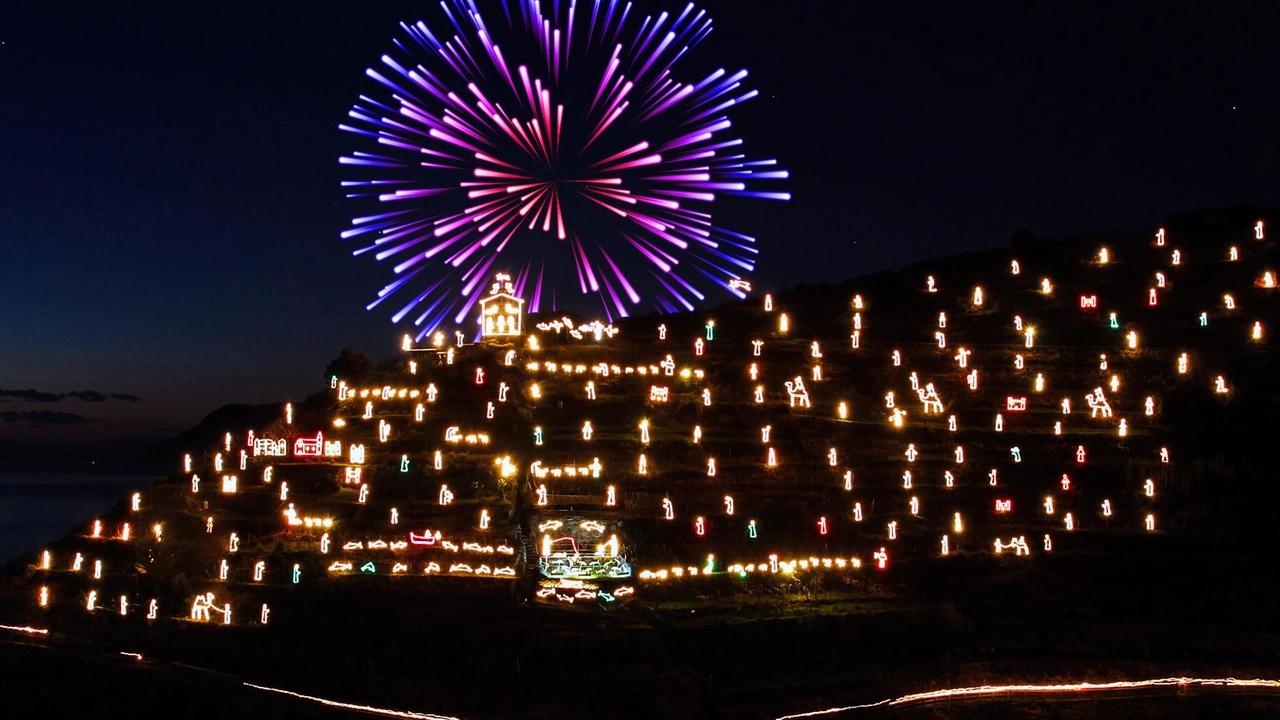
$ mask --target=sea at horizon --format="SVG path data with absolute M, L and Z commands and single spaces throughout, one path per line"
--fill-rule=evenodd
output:
M 151 477 L 143 472 L 99 474 L 47 471 L 0 471 L 0 564 L 6 563 L 26 553 L 35 551 L 45 544 L 62 538 L 71 529 L 108 510 L 134 489 L 141 489 L 151 485 Z

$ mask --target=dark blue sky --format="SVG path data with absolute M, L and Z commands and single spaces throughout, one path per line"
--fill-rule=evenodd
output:
M 362 309 L 389 275 L 367 258 L 352 258 L 337 234 L 349 223 L 336 157 L 355 145 L 335 129 L 358 94 L 374 90 L 362 71 L 390 48 L 399 20 L 440 22 L 435 2 L 182 4 L 17 3 L 0 11 L 0 266 L 0 388 L 133 394 L 141 401 L 39 401 L 0 396 L 0 438 L 56 438 L 167 434 L 224 403 L 274 401 L 312 390 L 326 361 L 349 344 L 378 355 L 391 350 L 400 334 L 381 312 Z M 887 7 L 845 1 L 754 3 L 704 2 L 717 22 L 711 37 L 690 54 L 687 69 L 746 67 L 761 97 L 739 108 L 733 118 L 752 155 L 778 158 L 791 173 L 792 203 L 727 203 L 717 217 L 760 238 L 762 266 L 753 279 L 765 286 L 840 279 L 936 255 L 1004 244 L 1019 226 L 1047 236 L 1156 223 L 1168 212 L 1239 203 L 1275 204 L 1280 198 L 1280 47 L 1277 3 L 1025 3 Z M 44 410 L 92 418 L 89 424 L 36 426 L 24 414 Z M 680 10 L 684 3 L 637 0 L 638 11 Z

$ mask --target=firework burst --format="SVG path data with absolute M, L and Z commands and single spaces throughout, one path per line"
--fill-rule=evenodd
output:
M 730 109 L 758 94 L 741 86 L 748 73 L 717 70 L 695 80 L 678 79 L 672 67 L 711 32 L 712 20 L 690 2 L 678 15 L 635 16 L 631 4 L 610 0 L 501 0 L 502 13 L 492 27 L 474 0 L 446 0 L 440 4 L 448 24 L 440 35 L 421 22 L 401 25 L 400 58 L 387 55 L 365 73 L 381 86 L 381 99 L 362 95 L 340 129 L 363 137 L 368 148 L 339 158 L 342 164 L 366 172 L 366 178 L 342 183 L 349 196 L 369 206 L 341 236 L 365 242 L 355 253 L 391 262 L 397 278 L 378 293 L 369 310 L 396 296 L 392 322 L 412 321 L 420 337 L 445 324 L 463 325 L 493 271 L 509 272 L 534 313 L 581 294 L 596 297 L 611 320 L 645 308 L 666 312 L 690 310 L 716 288 L 743 297 L 736 283 L 755 266 L 755 238 L 714 225 L 709 208 L 721 194 L 786 201 L 790 194 L 756 189 L 757 182 L 786 179 L 774 160 L 752 160 L 741 154 L 742 140 L 728 137 Z

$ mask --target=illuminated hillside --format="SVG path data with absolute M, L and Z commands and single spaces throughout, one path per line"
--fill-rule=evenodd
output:
M 394 372 L 332 378 L 325 402 L 288 405 L 277 421 L 174 458 L 173 475 L 34 557 L 26 573 L 9 584 L 7 597 L 27 598 L 5 621 L 64 630 L 115 625 L 113 636 L 143 633 L 150 623 L 229 625 L 252 631 L 303 617 L 315 628 L 314 597 L 342 589 L 345 608 L 367 596 L 374 613 L 385 598 L 444 598 L 497 608 L 520 602 L 581 609 L 751 593 L 797 579 L 818 587 L 892 579 L 897 571 L 996 556 L 1009 567 L 1051 555 L 1101 556 L 1182 532 L 1201 512 L 1188 489 L 1184 456 L 1211 411 L 1229 415 L 1271 362 L 1277 270 L 1265 218 L 1184 238 L 1163 230 L 1095 242 L 1043 243 L 932 263 L 841 284 L 772 294 L 745 289 L 743 302 L 695 314 L 605 322 L 521 314 L 520 304 L 495 282 L 485 338 L 472 342 L 460 334 L 402 346 Z

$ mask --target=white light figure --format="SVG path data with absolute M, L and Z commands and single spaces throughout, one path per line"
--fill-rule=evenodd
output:
M 94 575 L 93 573 L 95 579 L 101 579 L 102 573 L 102 564 L 101 560 L 95 560 L 94 565 Z
M 1255 321 L 1252 327 L 1251 335 L 1251 339 L 1255 341 L 1260 341 L 1263 337 L 1263 330 L 1260 322 Z
M 936 293 L 937 289 L 934 277 L 931 275 L 927 277 L 927 292 L 932 293 Z
M 901 366 L 902 357 L 899 350 L 894 350 L 892 353 L 892 360 L 894 367 Z
M 331 543 L 329 533 L 326 532 L 322 534 L 320 542 L 320 552 L 323 554 L 328 554 Z
M 1238 250 L 1236 246 L 1231 246 L 1229 249 L 1229 261 L 1238 261 L 1239 257 Z
M 49 592 L 47 586 L 42 586 L 39 591 L 39 607 L 47 607 L 49 599 Z
M 1137 349 L 1138 345 L 1138 337 L 1136 332 L 1131 330 L 1127 333 L 1126 338 L 1128 345 L 1128 349 Z
M 286 424 L 293 424 L 293 407 L 291 403 L 286 403 Z
M 388 441 L 391 427 L 385 420 L 379 420 L 379 426 L 378 431 L 379 437 L 379 441 L 384 443 Z
M 902 428 L 907 414 L 906 412 L 896 408 L 890 418 L 890 422 L 897 428 Z
M 1180 250 L 1174 249 L 1171 255 L 1171 265 L 1177 265 L 1181 264 L 1182 260 L 1182 256 Z
M 1034 382 L 1034 388 L 1036 392 L 1042 392 L 1044 388 L 1045 384 L 1044 377 L 1042 373 L 1038 373 Z
M 988 474 L 988 480 L 990 486 L 998 486 L 998 469 L 992 468 Z
M 365 504 L 368 499 L 370 487 L 368 484 L 362 484 L 359 491 L 358 500 L 359 504 Z
M 128 523 L 124 523 L 121 528 L 120 536 L 122 541 L 129 541 L 131 534 L 131 525 Z
M 1223 297 L 1225 307 L 1229 310 L 1235 310 L 1235 301 L 1232 295 L 1226 293 Z
M 786 313 L 781 313 L 779 320 L 779 333 L 784 334 L 789 331 L 789 321 L 788 317 Z
M 953 474 L 949 470 L 944 472 L 944 477 L 945 487 L 950 488 L 954 487 L 955 478 Z
M 927 383 L 924 389 L 917 391 L 918 396 L 923 405 L 923 414 L 937 413 L 940 414 L 943 410 L 943 406 L 935 388 L 933 383 Z
M 220 472 L 223 470 L 223 465 L 224 465 L 221 452 L 215 455 L 215 471 Z
M 698 536 L 705 536 L 705 519 L 701 516 L 695 517 L 695 531 Z
M 853 474 L 852 470 L 846 470 L 843 476 L 844 482 L 844 490 L 848 491 L 852 491 L 853 478 Z
M 238 552 L 240 541 L 237 533 L 233 532 L 229 535 L 228 546 L 228 552 Z
M 1027 327 L 1024 331 L 1025 347 L 1030 348 L 1034 347 L 1034 340 L 1035 328 L 1031 327 Z
M 768 443 L 772 427 L 770 424 L 761 428 L 762 443 Z
M 972 298 L 972 304 L 975 306 L 982 306 L 984 301 L 982 288 L 980 287 L 975 287 L 974 292 Z
M 214 517 L 210 516 L 206 518 L 206 534 L 212 534 L 214 525 Z
M 851 349 L 856 349 L 860 347 L 860 331 L 856 331 L 850 335 L 851 341 Z
M 1022 319 L 1019 315 L 1015 315 L 1014 319 L 1015 329 L 1020 332 L 1023 330 L 1023 323 Z
M 229 566 L 225 558 L 220 560 L 219 571 L 219 579 L 223 581 L 227 580 L 229 570 Z
M 1046 497 L 1043 504 L 1047 515 L 1050 515 L 1054 514 L 1054 503 L 1052 497 Z
M 1216 394 L 1226 394 L 1229 392 L 1223 376 L 1220 375 L 1215 378 L 1214 390 Z
M 937 347 L 941 349 L 945 348 L 945 335 L 942 331 L 937 331 L 934 335 L 937 342 Z
M 1063 492 L 1070 490 L 1071 484 L 1071 480 L 1067 474 L 1063 474 L 1060 482 Z
M 428 402 L 435 402 L 436 398 L 438 394 L 438 391 L 434 383 L 430 383 L 426 391 Z
M 588 467 L 591 471 L 591 477 L 598 479 L 602 470 L 602 465 L 600 462 L 598 457 L 594 457 L 592 463 Z
M 1159 229 L 1155 237 L 1157 247 L 1158 246 L 1164 246 L 1166 239 L 1166 232 L 1164 228 L 1159 228 Z
M 919 501 L 916 496 L 912 496 L 909 502 L 910 514 L 914 516 L 919 516 Z
M 1158 306 L 1158 299 L 1157 290 L 1154 288 L 1150 288 L 1148 295 L 1148 306 Z
M 1102 512 L 1105 517 L 1110 517 L 1112 513 L 1111 503 L 1109 499 L 1104 499 L 1102 506 Z
M 280 500 L 282 501 L 287 500 L 288 496 L 289 489 L 287 481 L 282 481 L 280 485 Z
M 1112 417 L 1112 410 L 1104 395 L 1102 387 L 1096 387 L 1092 394 L 1087 394 L 1085 397 L 1091 411 L 1091 418 L 1096 418 L 1100 413 L 1104 419 Z
M 1144 495 L 1147 497 L 1154 497 L 1155 491 L 1155 487 L 1154 483 L 1152 479 L 1148 478 L 1144 483 L 1143 488 Z
M 1019 447 L 1015 446 L 1010 449 L 1010 453 L 1015 463 L 1021 463 L 1021 451 Z
M 584 423 L 581 430 L 583 439 L 585 441 L 590 441 L 593 433 L 593 428 L 590 421 L 584 421 Z
M 1122 418 L 1118 426 L 1118 433 L 1121 438 L 1127 436 L 1128 431 L 1127 420 Z
M 767 452 L 766 466 L 772 468 L 777 467 L 777 460 L 776 453 L 774 448 L 770 447 Z
M 911 471 L 907 470 L 902 474 L 903 482 L 903 489 L 912 489 L 912 484 L 913 480 Z
M 648 467 L 647 462 L 647 456 L 642 452 L 639 456 L 638 462 L 637 473 L 643 475 L 647 474 Z
M 616 506 L 616 488 L 612 485 L 608 485 L 606 493 L 606 505 L 611 507 Z
M 854 522 L 863 522 L 863 512 L 862 507 L 860 502 L 856 502 L 854 505 L 853 512 Z
M 697 338 L 694 345 L 695 351 L 695 356 L 702 356 L 704 351 L 704 343 L 702 338 Z
M 1062 433 L 1062 421 L 1055 421 L 1054 426 L 1054 434 L 1059 437 Z
M 1025 362 L 1024 357 L 1020 354 L 1015 355 L 1014 365 L 1015 369 L 1022 370 L 1025 366 Z
M 540 446 L 543 444 L 544 434 L 541 426 L 536 426 L 534 429 L 535 441 L 535 445 Z
M 540 484 L 536 490 L 536 504 L 539 506 L 546 506 L 548 503 L 548 491 L 545 484 Z
M 390 525 L 398 525 L 399 519 L 399 515 L 398 508 L 392 507 L 390 510 Z
M 897 540 L 897 528 L 898 524 L 896 520 L 894 521 L 890 521 L 887 525 L 887 536 L 889 540 Z
M 1041 293 L 1047 295 L 1052 293 L 1052 286 L 1050 280 L 1047 278 L 1043 278 L 1041 281 Z
M 438 493 L 438 504 L 441 506 L 447 506 L 454 500 L 454 493 L 448 489 L 447 484 L 442 484 Z
M 797 375 L 792 381 L 787 381 L 784 383 L 788 393 L 790 402 L 790 407 L 798 407 L 809 408 L 810 404 L 809 397 L 801 376 Z
M 91 537 L 96 538 L 101 538 L 102 526 L 101 520 L 95 519 L 93 524 L 91 533 Z
M 887 569 L 888 555 L 885 547 L 882 547 L 872 555 L 877 562 L 877 567 L 879 570 L 883 570 Z
M 702 436 L 702 430 L 700 425 L 695 425 L 692 436 L 692 441 L 695 445 L 699 444 Z
M 1016 275 L 1020 275 L 1020 266 L 1018 260 L 1011 260 L 1011 274 Z
M 81 553 L 77 552 L 72 565 L 72 571 L 77 572 L 81 570 L 83 562 L 83 557 Z
M 183 461 L 184 473 L 191 473 L 192 460 L 190 454 L 185 454 Z
M 909 462 L 914 462 L 919 454 L 914 445 L 914 443 L 909 443 L 908 447 L 904 454 L 907 458 Z M 832 466 L 836 463 L 832 462 Z M 834 453 L 834 449 L 832 452 Z
M 1155 276 L 1157 283 L 1157 288 L 1165 288 L 1166 279 L 1165 275 L 1161 272 L 1157 272 Z M 1154 292 L 1151 292 L 1152 298 L 1154 298 Z M 1155 305 L 1155 302 L 1151 302 L 1150 304 Z
M 264 579 L 265 566 L 265 562 L 260 560 L 254 564 L 254 581 L 260 582 Z
M 948 430 L 951 432 L 956 432 L 958 429 L 958 425 L 957 420 L 955 414 L 948 416 Z
M 1254 227 L 1255 235 L 1255 239 L 1260 240 L 1264 239 L 1264 222 L 1261 220 L 1259 220 Z
M 838 405 L 837 411 L 839 418 L 843 420 L 848 418 L 848 411 L 847 402 L 841 401 Z
M 716 463 L 715 458 L 709 458 L 707 466 L 707 476 L 712 477 L 716 476 Z
M 670 499 L 665 497 L 662 501 L 662 506 L 664 514 L 664 519 L 669 520 L 674 520 L 674 505 Z
M 487 510 L 482 508 L 479 519 L 479 529 L 484 530 L 488 530 L 490 523 L 490 516 Z
M 998 413 L 997 412 L 995 420 L 994 428 L 996 432 L 1003 432 L 1003 419 L 1002 414 Z
M 966 377 L 967 384 L 970 390 L 975 391 L 978 389 L 978 371 L 975 367 Z
M 886 408 L 893 408 L 895 400 L 894 399 L 894 391 L 889 391 L 885 396 Z
M 1076 459 L 1078 464 L 1084 464 L 1086 461 L 1086 451 L 1083 445 L 1078 445 L 1076 452 Z

